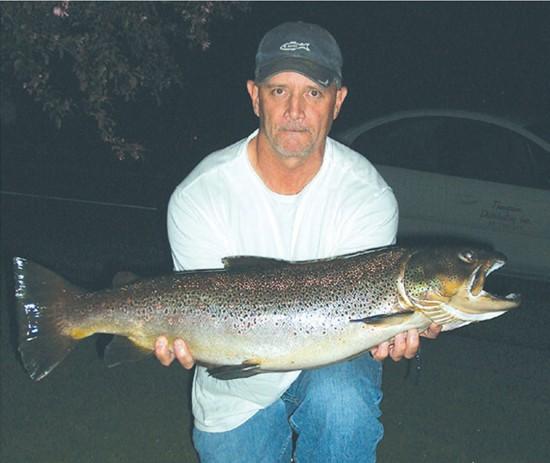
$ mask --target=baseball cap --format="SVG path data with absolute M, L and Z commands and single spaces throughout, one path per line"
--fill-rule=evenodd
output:
M 326 30 L 319 25 L 302 22 L 287 22 L 276 27 L 267 32 L 259 44 L 256 56 L 255 81 L 261 82 L 273 74 L 285 71 L 292 71 L 300 73 L 323 86 L 327 87 L 334 82 L 339 87 L 342 81 L 342 70 L 343 58 L 339 47 L 333 36 Z

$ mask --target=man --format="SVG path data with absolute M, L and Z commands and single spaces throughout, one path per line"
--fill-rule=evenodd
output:
M 260 43 L 256 58 L 255 80 L 246 82 L 254 113 L 259 117 L 259 130 L 233 145 L 210 155 L 177 187 L 171 198 L 168 210 L 168 232 L 176 270 L 221 267 L 221 258 L 230 255 L 253 255 L 293 260 L 322 258 L 390 244 L 395 241 L 398 210 L 393 193 L 369 162 L 360 155 L 327 137 L 347 95 L 347 89 L 342 84 L 342 56 L 334 38 L 319 26 L 299 22 L 282 24 L 267 33 Z M 298 462 L 373 462 L 376 446 L 383 434 L 379 406 L 381 398 L 381 360 L 389 355 L 395 360 L 414 357 L 419 345 L 418 332 L 412 330 L 396 337 L 393 344 L 385 343 L 357 359 L 318 369 L 300 372 L 268 373 L 247 378 L 225 381 L 210 377 L 203 367 L 197 366 L 193 385 L 194 443 L 202 462 L 289 462 L 292 454 L 292 431 L 297 435 L 295 457 Z M 156 354 L 162 364 L 169 365 L 176 357 L 185 368 L 193 367 L 193 360 L 182 339 L 169 346 L 165 337 L 157 340 Z M 439 332 L 434 325 L 428 333 L 433 337 Z

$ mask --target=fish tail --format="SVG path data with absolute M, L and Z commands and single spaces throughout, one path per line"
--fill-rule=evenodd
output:
M 19 352 L 24 366 L 32 380 L 39 381 L 54 369 L 69 353 L 79 340 L 63 332 L 64 324 L 64 315 L 76 296 L 84 292 L 53 272 L 29 260 L 17 256 L 13 260 L 13 267 L 15 279 L 15 294 L 16 306 L 19 329 Z

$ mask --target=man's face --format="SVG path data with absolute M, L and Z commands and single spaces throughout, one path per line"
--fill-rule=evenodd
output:
M 271 147 L 276 153 L 285 158 L 294 157 L 304 158 L 316 151 L 324 149 L 325 140 L 330 130 L 333 120 L 337 117 L 348 90 L 344 87 L 337 89 L 335 85 L 323 87 L 301 74 L 294 72 L 283 72 L 274 75 L 260 84 L 248 80 L 247 86 L 252 102 L 254 111 L 260 120 L 260 133 L 265 136 Z

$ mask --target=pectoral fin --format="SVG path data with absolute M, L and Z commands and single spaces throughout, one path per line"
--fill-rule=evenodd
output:
M 217 379 L 226 380 L 249 377 L 261 373 L 260 366 L 258 363 L 252 363 L 246 361 L 239 365 L 230 365 L 207 368 L 209 375 Z
M 381 327 L 385 327 L 398 325 L 406 322 L 416 311 L 405 311 L 396 313 L 384 314 L 376 315 L 359 319 L 355 319 L 349 321 L 351 322 L 358 322 Z
M 121 336 L 114 336 L 113 340 L 106 346 L 104 353 L 104 361 L 108 367 L 113 367 L 125 362 L 133 362 L 142 360 L 151 355 L 152 351 L 144 348 L 133 342 L 128 338 Z

